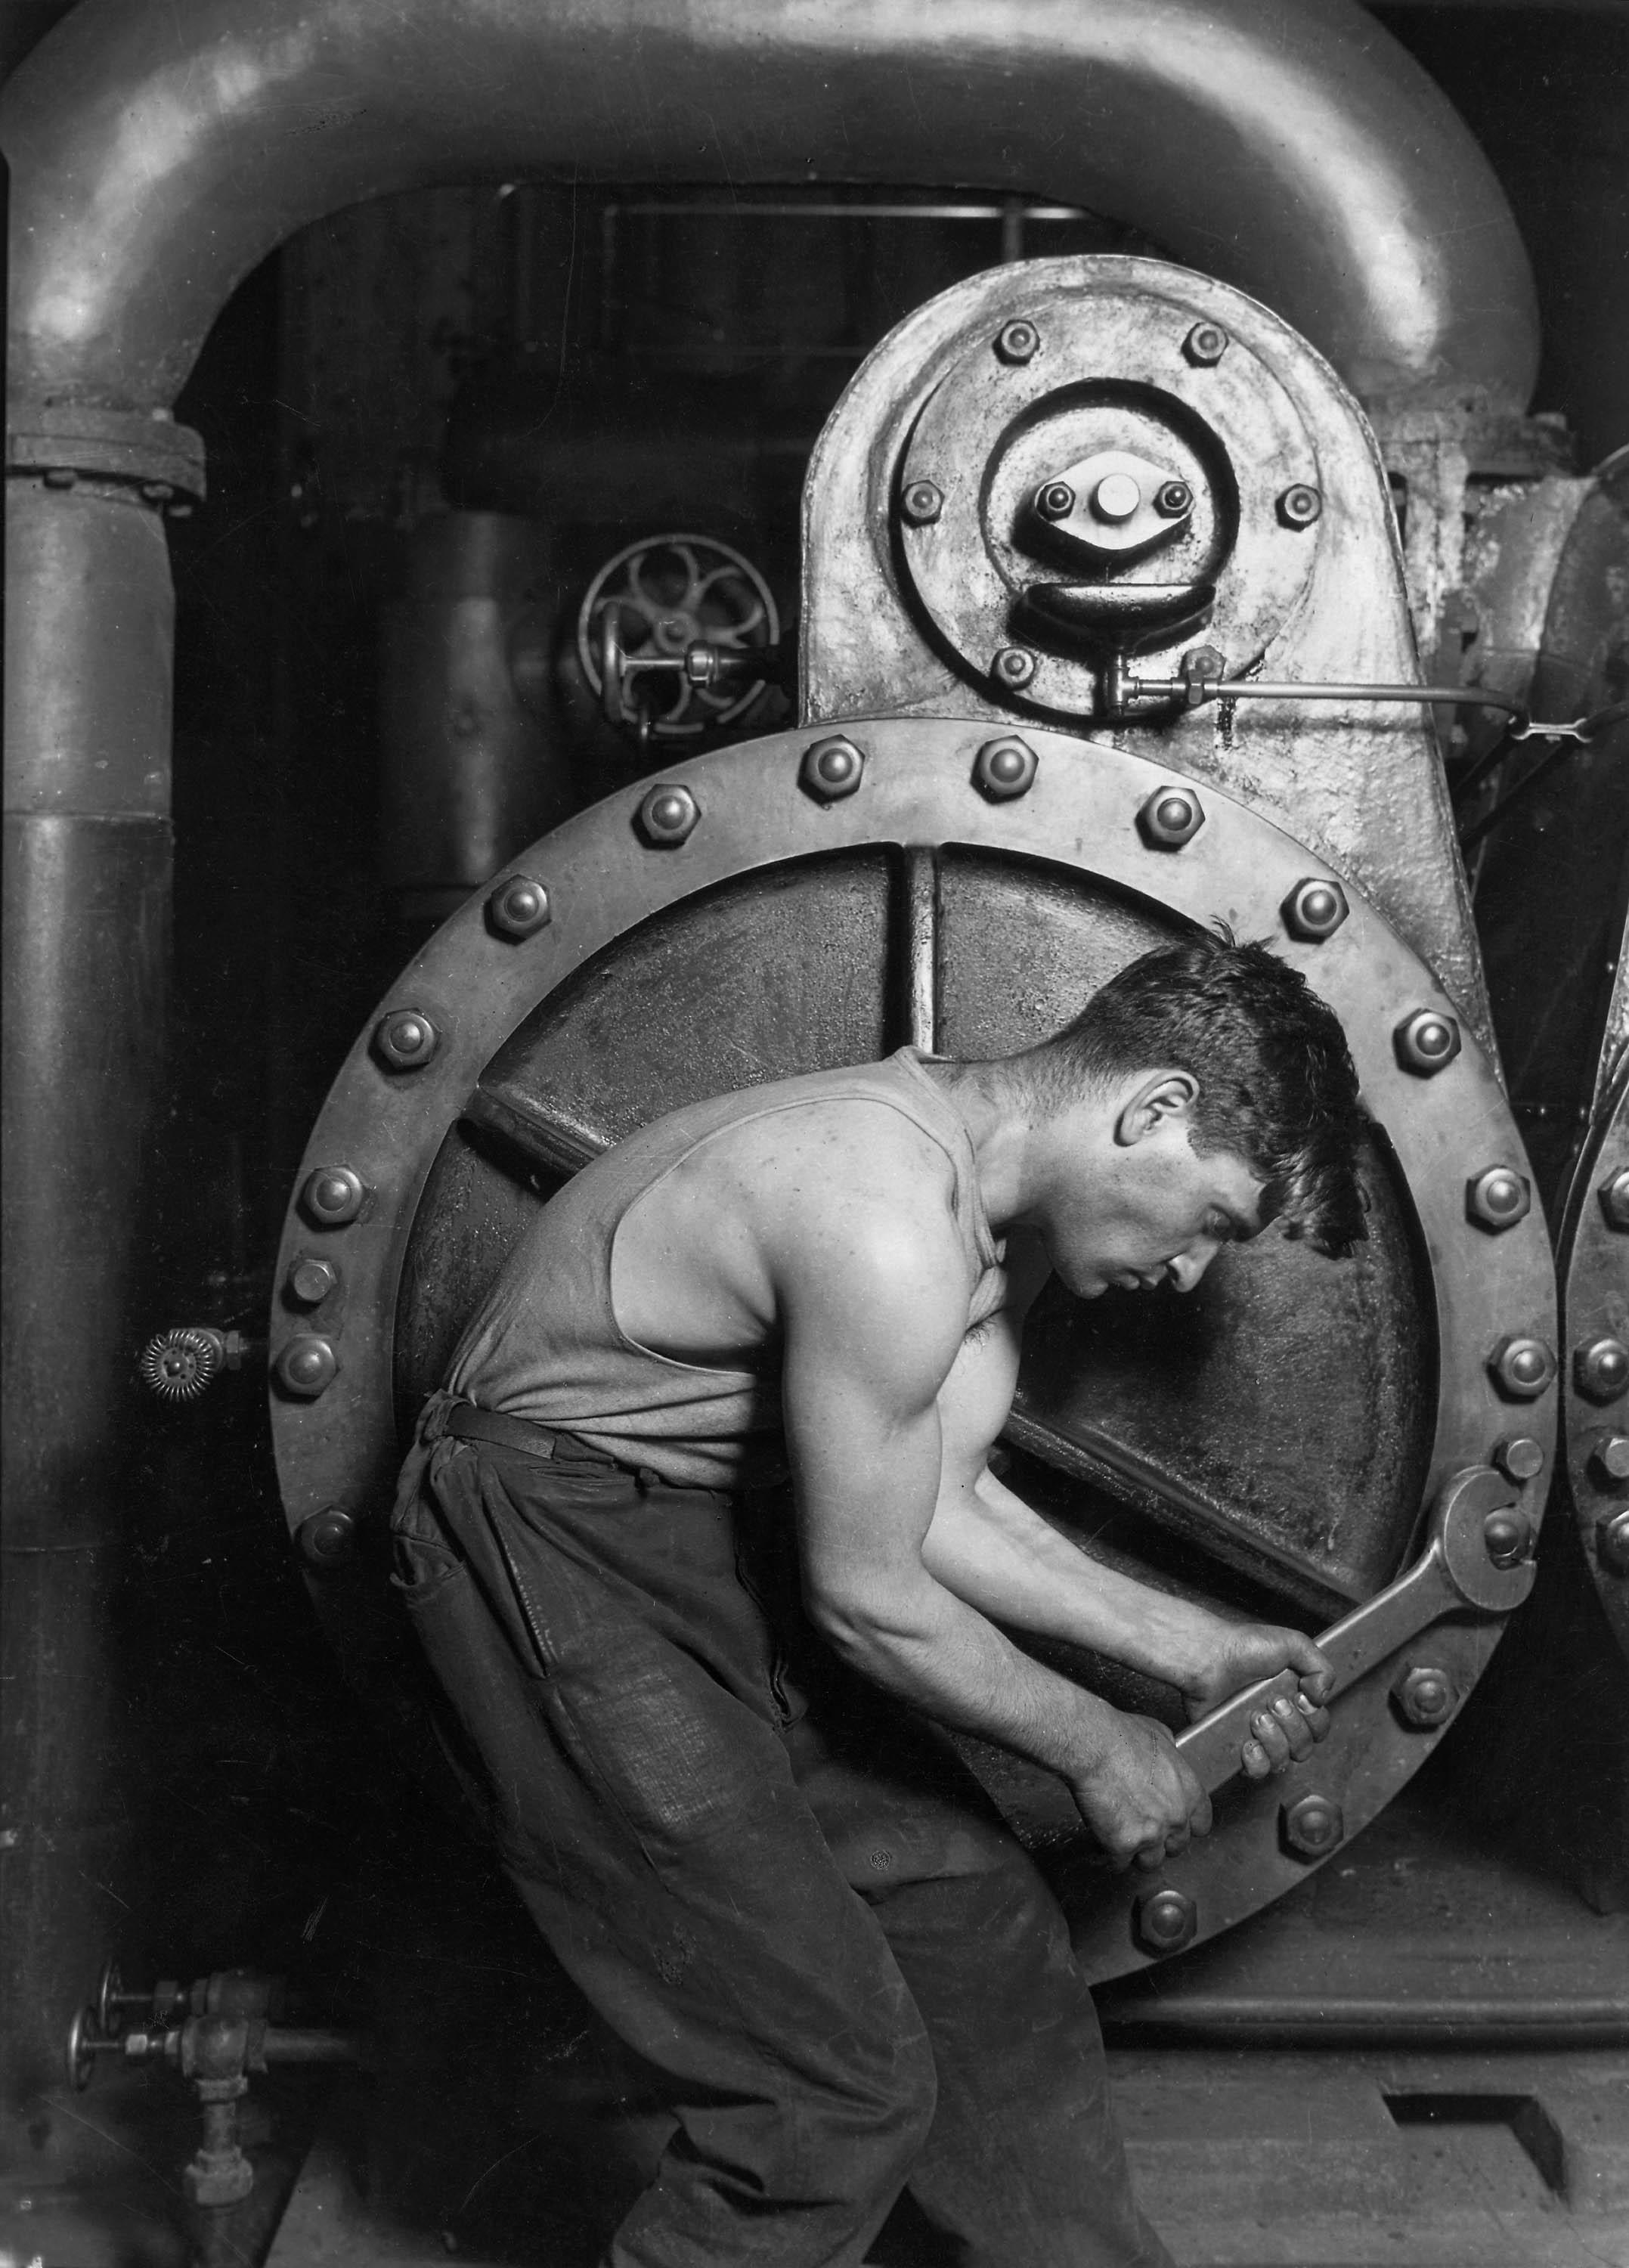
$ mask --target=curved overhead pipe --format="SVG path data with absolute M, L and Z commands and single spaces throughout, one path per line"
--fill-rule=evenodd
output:
M 938 180 L 1048 194 L 1138 225 L 1176 258 L 1260 297 L 1318 346 L 1362 397 L 1444 404 L 1473 393 L 1493 407 L 1523 408 L 1537 370 L 1537 328 L 1530 272 L 1501 190 L 1467 129 L 1434 84 L 1353 0 L 202 0 L 181 13 L 166 0 L 83 0 L 11 82 L 0 121 L 13 170 L 12 306 L 17 386 L 34 396 L 144 409 L 172 401 L 225 298 L 254 264 L 293 231 L 343 205 L 394 190 L 531 167 L 609 179 Z

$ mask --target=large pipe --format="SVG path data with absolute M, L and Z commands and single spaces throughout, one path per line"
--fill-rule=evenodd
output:
M 347 203 L 394 190 L 526 170 L 608 179 L 945 180 L 1055 195 L 1135 224 L 1176 257 L 1256 293 L 1313 340 L 1370 403 L 1524 405 L 1537 359 L 1532 281 L 1501 192 L 1463 127 L 1433 84 L 1352 0 L 83 0 L 12 77 L 0 107 L 11 182 L 12 549 L 7 696 L 8 930 L 17 990 L 8 1003 L 7 1219 L 25 1224 L 6 1268 L 7 1440 L 27 1445 L 8 1503 L 24 1557 L 89 1571 L 40 1595 L 11 1687 L 20 1725 L 85 1727 L 60 1760 L 55 1821 L 33 1809 L 15 1829 L 28 1863 L 11 1937 L 31 2013 L 14 2035 L 26 2092 L 48 2034 L 101 1950 L 73 1905 L 100 1822 L 116 1808 L 81 1687 L 100 1675 L 108 1545 L 121 1528 L 117 1472 L 144 1136 L 151 1131 L 167 886 L 169 582 L 155 507 L 197 473 L 166 411 L 232 287 L 291 232 Z
M 1259 296 L 1322 349 L 1361 396 L 1524 407 L 1537 367 L 1537 332 L 1530 273 L 1501 191 L 1467 130 L 1434 83 L 1353 0 L 83 0 L 15 77 L 0 107 L 0 131 L 13 166 L 12 313 L 18 388 L 44 397 L 143 408 L 172 401 L 233 285 L 292 231 L 345 204 L 392 190 L 527 167 L 607 179 L 943 180 L 1048 194 L 1136 224 L 1174 256 Z

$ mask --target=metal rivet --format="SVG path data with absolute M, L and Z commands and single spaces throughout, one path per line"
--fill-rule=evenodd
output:
M 1155 511 L 1163 517 L 1176 518 L 1188 512 L 1192 503 L 1192 491 L 1188 482 L 1178 480 L 1166 482 L 1157 491 L 1154 500 Z
M 1130 520 L 1140 509 L 1143 500 L 1142 492 L 1136 480 L 1130 475 L 1122 471 L 1108 473 L 1097 483 L 1092 494 L 1092 507 L 1095 516 L 1112 526 Z
M 1620 1575 L 1629 1575 L 1629 1508 L 1625 1508 L 1600 1521 L 1596 1530 L 1597 1553 L 1601 1564 L 1612 1572 Z
M 551 921 L 551 909 L 548 890 L 542 883 L 524 873 L 509 877 L 490 894 L 486 903 L 490 927 L 499 935 L 516 942 L 532 936 Z
M 70 490 L 77 485 L 78 475 L 75 468 L 68 467 L 52 467 L 46 469 L 42 476 L 44 484 L 48 488 L 59 490 Z
M 1205 814 L 1198 796 L 1187 789 L 1168 784 L 1157 790 L 1146 799 L 1138 814 L 1138 825 L 1146 842 L 1153 847 L 1173 850 L 1185 845 L 1204 824 Z
M 1136 1899 L 1133 1911 L 1133 1931 L 1143 1949 L 1161 1955 L 1180 1951 L 1194 1939 L 1199 1924 L 1197 1902 L 1181 1891 L 1167 1888 L 1146 1893 Z
M 1574 1351 L 1574 1380 L 1580 1392 L 1592 1401 L 1604 1404 L 1620 1397 L 1629 1387 L 1629 1349 L 1621 1339 L 1603 1334 Z
M 1496 1166 L 1485 1168 L 1466 1183 L 1466 1215 L 1472 1223 L 1494 1234 L 1517 1225 L 1531 1210 L 1531 1187 L 1526 1177 L 1509 1167 Z
M 975 786 L 991 801 L 1013 800 L 1028 792 L 1036 776 L 1039 762 L 1033 749 L 1019 736 L 1008 736 L 984 742 L 977 752 L 972 777 Z
M 1319 1858 L 1336 1848 L 1344 1838 L 1344 1818 L 1340 1804 L 1319 1793 L 1310 1792 L 1280 1808 L 1280 1830 L 1286 1847 L 1298 1857 Z
M 1610 1227 L 1618 1232 L 1629 1232 L 1629 1167 L 1616 1170 L 1599 1188 L 1598 1196 L 1603 1215 Z
M 1493 1450 L 1493 1462 L 1508 1477 L 1522 1484 L 1536 1479 L 1544 1470 L 1546 1461 L 1544 1450 L 1537 1440 L 1529 1436 L 1519 1435 L 1501 1440 Z
M 297 1537 L 302 1553 L 311 1563 L 323 1566 L 341 1565 L 354 1557 L 356 1540 L 356 1523 L 352 1516 L 336 1506 L 322 1507 L 300 1524 Z
M 1489 1359 L 1488 1367 L 1496 1387 L 1507 1399 L 1535 1400 L 1549 1388 L 1555 1376 L 1557 1366 L 1553 1353 L 1543 1341 L 1530 1336 L 1513 1335 L 1501 1340 Z
M 157 504 L 167 504 L 172 498 L 174 492 L 171 484 L 161 481 L 151 481 L 140 483 L 140 493 L 144 499 Z
M 1304 483 L 1295 483 L 1286 488 L 1277 498 L 1276 510 L 1281 524 L 1289 529 L 1301 530 L 1312 526 L 1321 516 L 1323 506 L 1321 493 L 1316 488 Z
M 373 1036 L 374 1052 L 390 1070 L 409 1071 L 422 1068 L 432 1059 L 439 1043 L 439 1033 L 428 1016 L 415 1009 L 390 1011 L 377 1025 Z
M 1219 324 L 1202 321 L 1191 327 L 1183 342 L 1183 351 L 1189 361 L 1197 366 L 1208 367 L 1220 362 L 1229 343 L 1228 334 Z
M 860 784 L 866 759 L 862 751 L 844 735 L 825 738 L 811 745 L 804 753 L 799 770 L 799 784 L 804 792 L 820 802 L 829 803 L 852 794 Z
M 931 480 L 918 479 L 908 483 L 901 495 L 902 515 L 910 525 L 924 526 L 937 522 L 943 510 L 944 497 L 942 490 Z
M 1457 1694 L 1453 1680 L 1445 1670 L 1426 1665 L 1409 1665 L 1392 1688 L 1392 1699 L 1404 1722 L 1419 1729 L 1432 1729 L 1446 1722 L 1456 1706 Z
M 1026 364 L 1036 355 L 1040 344 L 1040 335 L 1036 325 L 1021 318 L 1003 325 L 995 342 L 996 352 L 1003 361 L 1014 364 Z
M 1313 877 L 1299 881 L 1282 903 L 1280 910 L 1286 925 L 1292 934 L 1306 941 L 1323 942 L 1334 934 L 1348 917 L 1349 906 L 1340 884 L 1329 878 Z
M 288 1394 L 309 1401 L 321 1395 L 332 1382 L 338 1371 L 338 1361 L 331 1343 L 325 1337 L 303 1333 L 289 1340 L 277 1356 L 273 1372 L 278 1382 Z
M 1462 1037 L 1457 1020 L 1445 1012 L 1426 1009 L 1414 1012 L 1395 1028 L 1394 1040 L 1396 1053 L 1402 1067 L 1420 1077 L 1432 1077 L 1455 1060 L 1461 1051 Z
M 1629 1435 L 1617 1432 L 1607 1432 L 1597 1436 L 1591 1447 L 1589 1462 L 1597 1476 L 1608 1483 L 1629 1479 Z
M 675 847 L 685 842 L 697 826 L 701 812 L 690 791 L 682 785 L 660 783 L 647 792 L 638 808 L 638 824 L 647 843 L 653 847 Z
M 1532 1555 L 1533 1526 L 1525 1515 L 1510 1508 L 1490 1513 L 1483 1523 L 1483 1543 L 1490 1562 L 1498 1568 L 1509 1568 L 1521 1564 Z
M 365 1192 L 360 1178 L 347 1166 L 317 1167 L 309 1174 L 302 1188 L 300 1203 L 308 1218 L 321 1227 L 339 1227 L 354 1220 L 361 1211 Z
M 1002 684 L 1012 688 L 1020 688 L 1028 684 L 1036 674 L 1036 657 L 1033 652 L 1020 647 L 1006 647 L 997 651 L 992 661 L 992 673 Z
M 317 1306 L 335 1289 L 338 1282 L 338 1272 L 330 1262 L 315 1255 L 300 1253 L 291 1263 L 285 1279 L 285 1289 L 288 1298 L 296 1304 L 309 1307 Z
M 1053 481 L 1043 483 L 1036 493 L 1035 506 L 1040 516 L 1050 521 L 1057 521 L 1066 518 L 1075 508 L 1077 500 L 1074 490 L 1067 482 Z

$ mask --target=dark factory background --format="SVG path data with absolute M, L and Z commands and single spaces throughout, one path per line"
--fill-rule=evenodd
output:
M 446 1811 L 436 1772 L 357 1699 L 319 1624 L 276 1498 L 261 1365 L 223 1374 L 195 1403 L 165 1405 L 135 1382 L 143 1341 L 179 1322 L 262 1336 L 277 1239 L 303 1148 L 339 1064 L 397 969 L 479 877 L 436 870 L 414 825 L 427 621 L 461 582 L 500 596 L 515 695 L 503 726 L 537 757 L 501 855 L 656 762 L 601 718 L 574 648 L 577 610 L 595 573 L 642 536 L 690 526 L 739 549 L 761 571 L 785 622 L 796 615 L 800 482 L 808 450 L 848 377 L 891 324 L 946 285 L 1009 258 L 1161 248 L 1110 221 L 1034 198 L 956 191 L 950 150 L 941 180 L 917 190 L 638 188 L 523 180 L 417 192 L 349 209 L 298 235 L 241 283 L 175 404 L 208 445 L 209 498 L 168 527 L 176 590 L 175 881 L 167 1102 L 148 1174 L 150 1263 L 129 1323 L 131 1383 L 121 1533 L 103 1571 L 107 1635 L 16 1769 L 19 1805 L 46 1805 L 64 1761 L 98 1754 L 99 1815 L 74 1822 L 102 1934 L 63 1907 L 87 1992 L 105 1954 L 137 1983 L 247 1966 L 280 1975 L 313 2017 L 373 2027 L 402 2072 L 426 2055 L 464 2076 L 439 2096 L 453 2126 L 569 2024 L 535 1949 Z M 1509 197 L 1537 276 L 1545 354 L 1534 410 L 1565 420 L 1569 465 L 1582 472 L 1629 440 L 1629 31 L 1622 10 L 1485 5 L 1376 8 L 1469 122 Z M 1469 1843 L 1517 1853 L 1596 1907 L 1623 1905 L 1629 1879 L 1612 1788 L 1627 1756 L 1622 1665 L 1563 1536 L 1539 1594 L 1429 1771 L 1424 1802 L 1457 1809 Z M 1525 1132 L 1553 1200 L 1588 1098 L 1624 846 L 1605 800 L 1570 806 L 1564 769 L 1487 867 L 1479 912 L 1499 1020 L 1546 988 L 1564 1002 L 1515 1070 Z M 31 2149 L 102 2200 L 107 2260 L 169 2258 L 165 2183 L 114 2169 L 121 2149 L 172 2170 L 189 2147 L 188 2097 L 162 2073 L 142 2073 L 77 2102 L 41 2059 L 74 2014 L 62 1947 L 12 1983 Z M 321 2089 L 314 2079 L 257 2081 L 263 2182 L 234 2245 L 263 2245 Z M 447 512 L 520 516 L 533 533 L 502 556 L 448 535 Z M 36 4 L 7 18 L 8 67 L 64 11 Z M 741 729 L 767 731 L 791 711 L 773 689 Z

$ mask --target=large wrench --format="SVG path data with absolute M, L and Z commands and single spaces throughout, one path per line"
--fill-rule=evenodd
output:
M 1335 1668 L 1330 1702 L 1426 1629 L 1454 1610 L 1505 1615 L 1526 1600 L 1535 1579 L 1532 1522 L 1515 1509 L 1518 1494 L 1506 1477 L 1492 1468 L 1476 1466 L 1452 1476 L 1437 1498 L 1426 1548 L 1418 1560 L 1394 1583 L 1323 1633 L 1316 1642 Z M 1251 1736 L 1250 1719 L 1281 1697 L 1293 1697 L 1300 1684 L 1297 1673 L 1286 1669 L 1240 1691 L 1176 1736 L 1176 1745 L 1206 1790 L 1213 1795 L 1242 1770 L 1241 1748 Z

